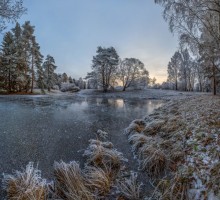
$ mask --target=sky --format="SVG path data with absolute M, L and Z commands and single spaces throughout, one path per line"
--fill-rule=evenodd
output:
M 24 6 L 29 10 L 17 21 L 22 24 L 26 21 L 30 21 L 35 27 L 35 33 L 37 41 L 40 45 L 42 54 L 45 56 L 49 54 L 54 57 L 58 67 L 56 72 L 61 73 L 65 72 L 74 78 L 85 77 L 87 72 L 91 71 L 92 59 L 96 52 L 98 46 L 107 47 L 113 46 L 116 50 L 121 58 L 137 58 L 142 61 L 149 72 L 151 78 L 156 77 L 158 83 L 161 83 L 167 79 L 167 65 L 171 57 L 178 47 L 177 37 L 169 32 L 168 25 L 164 20 L 162 16 L 162 8 L 158 5 L 154 4 L 154 0 L 24 0 Z

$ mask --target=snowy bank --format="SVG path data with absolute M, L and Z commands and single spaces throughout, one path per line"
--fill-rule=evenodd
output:
M 199 200 L 206 199 L 211 200 L 220 199 L 220 98 L 212 96 L 202 95 L 201 96 L 187 97 L 170 101 L 150 115 L 140 120 L 134 120 L 126 130 L 126 134 L 134 152 L 139 162 L 139 166 L 141 170 L 145 171 L 155 187 L 155 192 L 152 194 L 154 198 L 171 199 L 192 199 Z

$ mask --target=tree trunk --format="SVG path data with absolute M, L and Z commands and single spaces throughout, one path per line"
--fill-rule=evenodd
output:
M 175 84 L 175 90 L 178 90 L 178 84 L 176 79 Z
M 212 68 L 213 72 L 213 95 L 216 95 L 217 91 L 217 87 L 216 74 L 215 66 L 214 63 Z
M 216 95 L 217 92 L 215 91 L 217 91 L 216 86 L 216 80 L 215 71 L 214 69 L 213 78 L 213 95 Z
M 34 69 L 33 56 L 32 57 L 32 74 L 31 87 L 31 93 L 33 93 L 33 89 L 34 77 Z
M 103 86 L 103 92 L 107 93 L 105 92 L 107 92 L 107 87 L 105 86 Z
M 10 66 L 9 69 L 8 74 L 9 72 L 8 77 L 8 91 L 10 94 L 11 90 L 11 79 Z

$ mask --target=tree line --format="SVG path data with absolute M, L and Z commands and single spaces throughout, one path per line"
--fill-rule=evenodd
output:
M 142 86 L 144 87 L 148 85 L 150 79 L 149 77 L 149 73 L 146 69 L 144 65 L 139 59 L 135 58 L 130 58 L 120 59 L 118 54 L 114 47 L 109 47 L 107 48 L 98 46 L 96 53 L 92 60 L 92 71 L 87 74 L 86 78 L 84 78 L 88 80 L 88 85 L 93 85 L 94 89 L 99 87 L 103 89 L 103 92 L 107 92 L 107 90 L 113 88 L 118 85 L 122 85 L 122 90 L 125 91 L 129 87 L 134 86 L 132 87 Z
M 220 78 L 220 4 L 219 0 L 174 0 L 176 1 L 168 0 L 155 0 L 155 3 L 162 5 L 164 9 L 163 15 L 164 19 L 168 22 L 171 32 L 178 34 L 179 38 L 180 50 L 175 52 L 168 65 L 168 82 L 162 84 L 168 86 L 171 82 L 175 89 L 191 90 L 195 89 L 194 86 L 197 82 L 197 89 L 200 91 L 212 90 L 215 96 L 219 88 Z
M 56 68 L 55 61 L 53 57 L 49 55 L 46 56 L 45 61 L 43 61 L 43 56 L 40 51 L 40 47 L 36 40 L 34 33 L 35 27 L 31 25 L 29 21 L 26 21 L 22 26 L 18 23 L 16 23 L 15 27 L 11 29 L 11 31 L 6 32 L 3 38 L 0 53 L 0 89 L 9 93 L 14 92 L 33 92 L 34 85 L 36 85 L 43 90 L 46 88 L 50 91 L 53 85 L 55 77 L 54 72 Z
M 55 63 L 55 59 L 51 55 L 47 55 L 45 59 L 40 50 L 40 46 L 37 42 L 35 35 L 34 36 L 35 27 L 31 25 L 29 21 L 26 21 L 22 26 L 18 23 L 9 31 L 4 34 L 3 40 L 1 45 L 0 54 L 0 92 L 15 93 L 33 93 L 33 88 L 40 88 L 43 94 L 46 88 L 49 92 L 52 89 L 62 89 L 62 83 L 66 83 L 73 84 L 77 86 L 81 89 L 85 88 L 85 83 L 82 79 L 76 80 L 69 76 L 65 73 L 61 74 L 56 73 L 55 71 L 57 67 Z

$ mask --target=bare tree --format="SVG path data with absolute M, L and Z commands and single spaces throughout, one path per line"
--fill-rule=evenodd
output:
M 210 69 L 212 73 L 211 77 L 213 84 L 213 93 L 215 96 L 216 92 L 218 74 L 220 66 L 217 62 L 218 59 L 213 59 L 214 53 L 219 59 L 220 49 L 220 4 L 219 0 L 174 0 L 176 1 L 168 0 L 155 0 L 156 3 L 160 4 L 164 7 L 164 11 L 163 15 L 165 20 L 169 23 L 169 27 L 172 32 L 177 32 L 180 37 L 181 42 L 189 45 L 193 53 L 199 54 L 197 53 L 203 52 L 202 57 L 214 63 Z M 213 53 L 210 54 L 210 48 Z M 206 37 L 203 36 L 205 32 Z
M 181 55 L 179 51 L 177 51 L 172 57 L 170 62 L 168 64 L 168 70 L 167 68 L 168 76 L 168 80 L 169 82 L 173 82 L 175 86 L 175 90 L 178 90 L 178 78 L 179 72 L 181 65 Z
M 15 22 L 17 19 L 21 17 L 21 15 L 25 13 L 26 12 L 26 8 L 23 7 L 23 0 L 0 0 L 0 31 L 4 30 L 6 27 L 6 22 Z
M 143 79 L 143 77 L 147 75 L 148 78 L 149 74 L 148 72 L 145 68 L 143 63 L 139 60 L 135 58 L 125 58 L 120 64 L 118 70 L 118 77 L 121 81 L 123 86 L 123 91 L 127 90 L 125 89 L 127 88 L 135 82 L 135 81 Z M 147 84 L 147 79 L 146 82 Z

